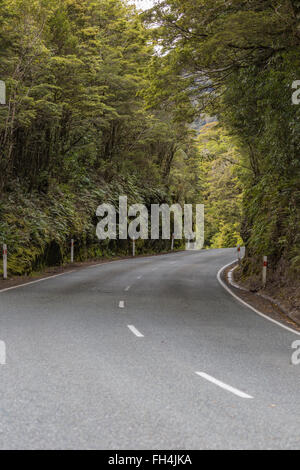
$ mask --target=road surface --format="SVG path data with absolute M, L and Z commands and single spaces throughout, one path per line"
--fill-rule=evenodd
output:
M 220 286 L 216 278 L 219 268 L 236 258 L 234 250 L 198 251 L 120 261 L 91 267 L 47 280 L 0 293 L 0 339 L 6 343 L 6 365 L 0 365 L 0 449 L 243 449 L 300 448 L 300 366 L 291 366 L 292 343 L 300 337 L 268 321 L 241 304 Z

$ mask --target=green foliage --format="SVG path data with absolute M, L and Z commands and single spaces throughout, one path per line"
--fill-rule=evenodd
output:
M 246 246 L 245 274 L 252 272 L 263 254 L 268 256 L 275 275 L 283 279 L 300 274 L 299 254 L 300 250 L 300 201 L 299 197 L 300 177 L 300 107 L 292 104 L 292 82 L 300 78 L 300 39 L 299 28 L 300 6 L 298 1 L 280 0 L 235 0 L 227 3 L 222 0 L 168 0 L 160 2 L 145 19 L 155 25 L 153 33 L 154 40 L 159 42 L 162 52 L 161 69 L 150 90 L 155 96 L 162 88 L 164 102 L 171 104 L 175 99 L 177 107 L 188 98 L 197 111 L 204 108 L 207 112 L 217 116 L 223 128 L 234 137 L 235 144 L 240 154 L 239 161 L 241 171 L 236 172 L 235 167 L 224 169 L 224 181 L 207 181 L 204 186 L 213 188 L 217 193 L 226 181 L 228 171 L 235 172 L 232 176 L 233 186 L 241 188 L 243 193 L 241 234 Z M 230 213 L 223 218 L 215 200 L 214 207 L 218 215 L 221 226 L 217 234 L 215 226 L 209 235 L 213 247 L 235 242 L 234 229 L 236 222 Z M 174 98 L 173 90 L 168 87 L 170 77 L 178 81 Z M 225 190 L 224 197 L 229 212 L 232 208 Z M 232 220 L 232 236 L 227 237 L 228 225 Z M 222 155 L 219 168 L 225 165 L 226 155 Z M 209 228 L 214 226 L 208 214 Z M 155 62 L 153 68 L 154 75 L 158 67 Z
M 20 185 L 16 186 L 14 192 L 4 201 L 0 202 L 0 245 L 4 242 L 8 245 L 8 269 L 10 274 L 29 274 L 46 266 L 59 265 L 69 260 L 70 254 L 70 241 L 72 237 L 75 241 L 75 260 L 80 261 L 88 259 L 131 254 L 131 242 L 108 240 L 99 242 L 95 231 L 97 220 L 94 213 L 99 204 L 108 202 L 118 207 L 120 194 L 127 194 L 129 204 L 136 203 L 150 204 L 148 202 L 159 203 L 167 199 L 167 195 L 162 191 L 155 190 L 150 186 L 140 185 L 135 177 L 130 177 L 126 179 L 120 178 L 109 184 L 102 180 L 90 182 L 89 186 L 81 185 L 77 194 L 65 186 L 55 186 L 49 189 L 47 195 L 42 195 L 37 192 L 26 193 Z M 153 253 L 170 249 L 170 241 L 156 241 L 138 240 L 137 249 L 139 253 Z
M 119 195 L 126 194 L 132 202 L 166 202 L 172 199 L 167 188 L 173 159 L 177 149 L 189 147 L 191 138 L 185 126 L 172 126 L 172 110 L 151 109 L 147 112 L 143 95 L 150 84 L 146 71 L 153 56 L 153 48 L 149 40 L 149 33 L 135 9 L 120 0 L 2 0 L 0 4 L 0 78 L 7 84 L 7 106 L 0 108 L 0 242 L 5 241 L 9 248 L 9 269 L 11 273 L 29 272 L 41 265 L 62 263 L 68 254 L 70 237 L 76 237 L 78 259 L 106 254 L 127 253 L 128 247 L 117 242 L 96 243 L 94 214 L 97 207 L 103 201 L 117 204 Z M 141 246 L 140 250 L 160 250 L 165 248 L 165 243 Z
M 240 174 L 245 170 L 241 165 L 241 157 L 232 138 L 226 134 L 222 128 L 215 122 L 211 122 L 202 128 L 198 137 L 199 153 L 198 171 L 200 176 L 202 189 L 201 193 L 205 207 L 205 240 L 206 246 L 212 248 L 233 247 L 243 243 L 240 235 L 242 212 L 242 206 L 243 188 L 240 179 Z
M 30 272 L 37 265 L 63 262 L 68 252 L 69 238 L 76 237 L 79 257 L 126 252 L 128 247 L 115 242 L 95 243 L 93 213 L 102 200 L 116 204 L 120 194 L 128 194 L 133 202 L 159 202 L 204 203 L 206 207 L 206 247 L 234 246 L 243 240 L 246 246 L 245 273 L 250 273 L 262 255 L 267 254 L 274 272 L 299 276 L 300 230 L 300 107 L 291 104 L 292 82 L 300 77 L 299 3 L 287 0 L 232 0 L 161 0 L 152 11 L 141 16 L 123 0 L 3 0 L 0 4 L 0 79 L 6 81 L 9 105 L 0 108 L 0 238 L 10 246 L 10 270 L 17 273 Z M 220 124 L 211 123 L 201 128 L 198 140 L 188 125 L 204 111 L 217 119 Z M 142 245 L 141 250 L 163 249 L 163 245 Z
M 172 129 L 170 112 L 146 111 L 142 91 L 150 85 L 145 73 L 153 55 L 153 49 L 149 42 L 149 34 L 135 10 L 119 0 L 61 0 L 57 2 L 50 0 L 4 0 L 0 6 L 0 20 L 2 17 L 2 33 L 0 37 L 0 77 L 7 82 L 8 94 L 8 106 L 0 110 L 0 192 L 7 189 L 8 179 L 20 178 L 29 190 L 47 191 L 48 184 L 54 179 L 60 183 L 76 182 L 89 177 L 89 172 L 95 171 L 109 181 L 120 173 L 138 174 L 145 180 L 151 175 L 154 185 L 162 183 L 170 170 L 169 160 L 172 150 L 187 139 L 186 130 Z

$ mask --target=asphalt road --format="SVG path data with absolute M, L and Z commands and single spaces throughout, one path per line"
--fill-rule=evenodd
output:
M 234 250 L 213 250 L 209 251 L 178 253 L 169 255 L 120 261 L 87 268 L 37 283 L 0 293 L 0 339 L 6 343 L 7 356 L 6 365 L 0 365 L 0 448 L 7 449 L 276 449 L 300 448 L 300 366 L 291 366 L 291 343 L 300 337 L 268 321 L 242 305 L 220 286 L 216 276 L 219 269 L 235 258 Z

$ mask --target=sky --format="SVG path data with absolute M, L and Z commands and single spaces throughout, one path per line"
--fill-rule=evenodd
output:
M 135 3 L 138 8 L 141 8 L 145 10 L 148 8 L 152 7 L 154 4 L 154 0 L 132 0 L 132 3 Z

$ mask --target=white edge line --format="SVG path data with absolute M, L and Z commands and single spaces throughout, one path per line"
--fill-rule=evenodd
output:
M 196 372 L 197 375 L 203 378 L 220 387 L 242 398 L 251 399 L 253 399 L 253 397 L 231 386 L 226 384 L 215 378 L 203 372 Z
M 250 309 L 260 316 L 273 323 L 288 331 L 300 336 L 300 332 L 297 331 L 275 320 L 264 314 L 243 300 L 232 291 L 224 282 L 221 278 L 222 272 L 227 268 L 239 260 L 236 260 L 224 266 L 220 269 L 217 275 L 217 278 L 221 286 L 226 290 L 236 299 L 242 304 Z
M 237 265 L 231 269 L 228 273 L 228 280 L 230 285 L 242 291 L 247 292 L 249 291 L 245 288 L 238 285 L 233 279 L 233 273 L 238 267 L 238 265 Z
M 75 270 L 70 270 L 72 271 L 69 271 L 46 277 L 36 280 L 28 282 L 26 282 L 23 284 L 18 285 L 2 289 L 1 291 L 0 289 L 0 293 L 11 290 L 23 287 L 34 284 L 40 282 L 48 280 L 71 273 L 75 272 Z
M 137 330 L 133 325 L 128 325 L 129 330 L 136 336 L 140 338 L 142 338 L 145 336 Z

